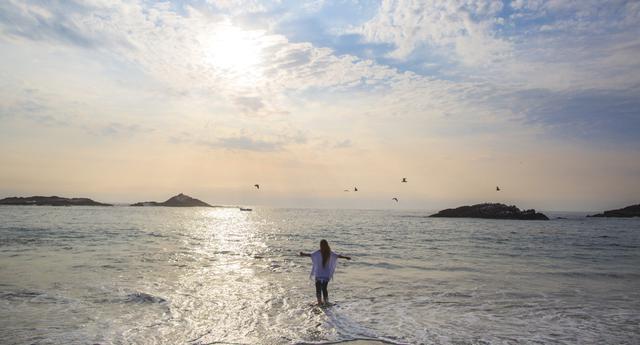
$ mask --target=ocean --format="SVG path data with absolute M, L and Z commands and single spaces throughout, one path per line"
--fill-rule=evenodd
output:
M 38 207 L 0 206 L 0 344 L 319 344 L 369 338 L 396 344 L 640 344 L 640 219 L 585 218 L 583 214 L 561 214 L 568 219 L 534 221 L 427 218 L 427 211 L 278 209 L 256 208 L 251 212 L 220 208 L 104 207 Z M 315 307 L 315 286 L 309 279 L 310 259 L 297 254 L 317 250 L 320 239 L 327 239 L 335 252 L 353 257 L 352 261 L 340 260 L 333 280 L 329 284 L 330 307 Z

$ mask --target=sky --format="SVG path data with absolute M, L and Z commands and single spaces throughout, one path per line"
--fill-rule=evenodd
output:
M 96 0 L 81 1 L 5 0 L 0 3 L 0 197 L 39 195 L 81 196 L 107 202 L 162 201 L 181 192 L 217 205 L 256 205 L 282 207 L 397 208 L 433 210 L 481 202 L 500 202 L 538 210 L 591 211 L 623 207 L 640 201 L 640 1 L 590 0 L 313 1 L 287 0 L 140 1 Z

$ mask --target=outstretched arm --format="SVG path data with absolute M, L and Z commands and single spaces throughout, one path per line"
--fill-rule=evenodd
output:
M 342 258 L 344 259 L 351 260 L 351 257 L 348 256 L 338 255 L 338 258 Z
M 309 253 L 300 252 L 299 255 L 302 256 L 309 257 L 312 255 Z

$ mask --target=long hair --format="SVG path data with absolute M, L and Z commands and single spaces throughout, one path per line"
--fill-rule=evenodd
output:
M 325 267 L 329 260 L 331 252 L 331 249 L 328 243 L 324 238 L 320 242 L 320 250 L 322 257 L 322 263 L 323 267 Z

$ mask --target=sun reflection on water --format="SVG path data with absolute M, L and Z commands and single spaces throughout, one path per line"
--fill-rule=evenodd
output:
M 191 225 L 191 231 L 202 241 L 197 245 L 192 247 L 195 256 L 199 257 L 201 264 L 191 267 L 181 278 L 181 285 L 184 289 L 184 309 L 192 313 L 194 335 L 204 342 L 229 340 L 253 342 L 261 340 L 254 335 L 264 333 L 256 330 L 267 326 L 263 324 L 264 317 L 268 317 L 265 302 L 273 299 L 275 293 L 282 293 L 281 289 L 267 279 L 261 272 L 267 267 L 262 259 L 268 251 L 267 245 L 264 241 L 259 228 L 254 222 L 251 215 L 236 209 L 212 209 L 201 212 Z M 197 307 L 190 304 L 195 300 L 203 304 Z M 225 333 L 211 332 L 218 329 L 225 329 Z

